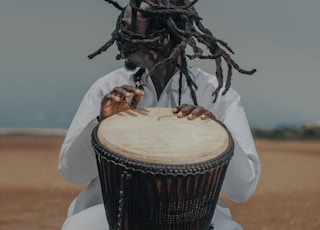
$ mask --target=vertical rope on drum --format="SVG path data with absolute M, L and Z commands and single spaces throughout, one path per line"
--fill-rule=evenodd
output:
M 123 223 L 123 219 L 124 203 L 124 181 L 126 180 L 130 180 L 132 176 L 132 175 L 125 170 L 122 174 L 121 177 L 121 182 L 119 196 L 118 209 L 118 213 L 117 218 L 118 216 L 117 226 L 117 230 L 122 230 Z
M 101 166 L 102 162 L 101 158 L 96 152 L 95 156 L 96 154 L 96 159 L 99 175 L 100 179 L 100 183 L 101 189 L 104 205 L 105 209 L 107 206 L 107 200 L 105 196 L 106 196 L 106 189 L 104 185 L 105 178 L 104 176 L 104 172 L 102 172 L 102 168 L 104 167 Z M 106 214 L 106 218 L 108 219 L 107 215 L 107 211 Z

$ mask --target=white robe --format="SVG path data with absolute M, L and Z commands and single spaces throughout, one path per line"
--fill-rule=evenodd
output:
M 102 198 L 95 156 L 91 143 L 91 134 L 93 129 L 98 123 L 96 118 L 100 111 L 100 104 L 104 95 L 108 93 L 115 87 L 125 85 L 134 85 L 132 73 L 122 68 L 112 72 L 97 80 L 86 93 L 70 126 L 61 149 L 58 167 L 65 179 L 70 182 L 78 184 L 90 182 L 88 186 L 78 195 L 69 207 L 67 218 L 63 226 L 62 230 L 103 230 L 108 229 Z M 197 68 L 189 68 L 190 75 L 198 87 L 195 93 L 199 104 L 214 114 L 218 120 L 224 123 L 233 137 L 235 143 L 234 154 L 229 164 L 221 191 L 227 197 L 236 202 L 244 202 L 252 195 L 256 187 L 260 173 L 260 163 L 245 113 L 240 100 L 240 96 L 231 88 L 225 96 L 220 95 L 214 104 L 212 95 L 218 84 L 216 77 Z M 158 100 L 155 88 L 151 79 L 146 79 L 145 74 L 142 78 L 145 93 L 138 105 L 139 108 L 148 107 L 168 107 L 172 108 L 178 105 L 179 95 L 179 71 L 170 79 Z M 229 210 L 220 197 L 213 218 L 214 230 L 221 230 L 242 229 L 240 225 L 233 220 Z M 181 104 L 193 104 L 189 88 L 183 76 Z

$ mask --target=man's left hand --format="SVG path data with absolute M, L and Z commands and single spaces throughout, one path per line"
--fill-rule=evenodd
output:
M 204 120 L 209 118 L 210 119 L 216 120 L 216 118 L 212 113 L 201 106 L 185 104 L 173 108 L 172 112 L 175 114 L 177 114 L 177 117 L 180 118 L 187 117 L 187 119 L 192 120 L 198 117 L 200 117 L 200 119 Z

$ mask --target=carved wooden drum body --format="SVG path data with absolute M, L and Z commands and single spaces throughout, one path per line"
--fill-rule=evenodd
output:
M 96 156 L 107 219 L 111 230 L 208 230 L 212 219 L 227 167 L 233 154 L 233 141 L 227 130 L 220 123 L 210 119 L 202 120 L 198 118 L 191 121 L 184 118 L 178 118 L 172 112 L 170 108 L 144 108 L 118 113 L 102 121 L 94 130 L 92 134 L 92 141 Z

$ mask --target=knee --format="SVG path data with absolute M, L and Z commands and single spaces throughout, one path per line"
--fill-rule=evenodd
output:
M 74 215 L 67 218 L 64 223 L 61 230 L 109 230 L 108 223 L 106 218 L 105 211 L 103 204 L 99 204 L 99 205 L 94 206 L 84 210 Z

